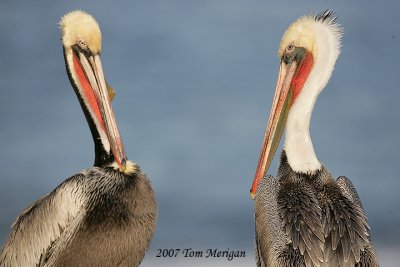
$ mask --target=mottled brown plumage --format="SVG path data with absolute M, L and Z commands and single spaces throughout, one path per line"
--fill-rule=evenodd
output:
M 157 207 L 155 195 L 149 180 L 136 164 L 127 159 L 111 106 L 112 90 L 105 81 L 100 59 L 101 41 L 101 34 L 99 26 L 92 16 L 82 11 L 74 11 L 63 17 L 61 22 L 64 57 L 68 76 L 81 105 L 91 131 L 95 147 L 95 156 L 94 167 L 68 178 L 53 191 L 35 202 L 23 211 L 12 226 L 11 232 L 0 253 L 0 267 L 26 267 L 35 266 L 39 267 L 82 266 L 138 266 L 142 260 L 148 247 L 156 226 L 157 214 Z
M 255 201 L 256 239 L 257 265 L 262 266 L 349 266 L 379 266 L 369 235 L 369 228 L 359 197 L 350 180 L 343 176 L 335 180 L 324 167 L 314 175 L 299 174 L 292 170 L 283 151 L 277 177 L 267 176 L 259 184 Z
M 129 266 L 138 266 L 141 261 L 148 246 L 155 228 L 157 215 L 155 196 L 148 178 L 139 169 L 133 174 L 127 175 L 111 168 L 105 168 L 93 167 L 69 178 L 60 185 L 51 193 L 36 201 L 21 214 L 13 225 L 9 238 L 4 245 L 0 259 L 0 266 Z
M 279 48 L 280 68 L 274 99 L 264 138 L 259 161 L 251 190 L 251 196 L 255 198 L 256 258 L 258 266 L 281 267 L 285 266 L 320 267 L 347 267 L 364 266 L 375 267 L 379 265 L 369 234 L 370 229 L 358 195 L 350 180 L 345 177 L 333 178 L 316 156 L 309 131 L 311 116 L 316 99 L 329 80 L 340 52 L 342 29 L 337 23 L 333 12 L 328 10 L 320 14 L 302 17 L 290 25 L 284 34 Z M 284 130 L 286 125 L 285 141 L 278 172 L 276 178 L 266 175 Z

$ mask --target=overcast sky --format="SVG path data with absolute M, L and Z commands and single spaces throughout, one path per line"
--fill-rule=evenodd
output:
M 113 105 L 128 157 L 139 164 L 152 181 L 159 203 L 158 227 L 143 266 L 193 264 L 192 259 L 160 259 L 155 257 L 158 248 L 193 248 L 198 250 L 210 248 L 244 250 L 248 253 L 245 262 L 253 266 L 253 242 L 254 234 L 253 203 L 248 194 L 252 181 L 273 96 L 279 64 L 277 52 L 281 36 L 289 24 L 301 16 L 330 8 L 336 12 L 344 29 L 343 49 L 330 82 L 318 99 L 311 122 L 312 138 L 317 155 L 334 176 L 345 175 L 353 181 L 363 202 L 371 226 L 372 237 L 384 266 L 395 266 L 400 248 L 399 176 L 400 96 L 400 0 L 370 1 L 337 1 L 328 5 L 323 1 L 279 1 L 278 5 L 265 1 L 214 0 L 194 1 L 184 0 L 98 1 L 78 1 L 61 4 L 56 1 L 0 1 L 0 76 L 1 86 L 0 109 L 0 244 L 4 241 L 15 218 L 27 205 L 52 190 L 66 178 L 92 165 L 94 158 L 93 143 L 89 129 L 65 71 L 58 21 L 66 12 L 81 9 L 91 13 L 99 22 L 103 35 L 102 63 L 106 77 L 117 93 Z M 200 264 L 227 266 L 242 265 L 238 259 L 227 265 L 226 260 L 211 261 L 202 258 Z M 276 174 L 276 159 L 269 173 Z

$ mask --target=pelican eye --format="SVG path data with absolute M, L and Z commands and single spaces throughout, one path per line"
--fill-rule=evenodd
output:
M 294 45 L 292 44 L 288 44 L 286 48 L 287 52 L 290 52 L 294 50 Z
M 79 39 L 76 44 L 75 46 L 79 48 L 78 50 L 82 53 L 87 57 L 93 56 L 92 55 L 92 53 L 90 49 L 86 43 L 80 39 Z
M 77 44 L 78 44 L 81 49 L 86 50 L 88 49 L 87 45 L 81 40 L 78 40 Z

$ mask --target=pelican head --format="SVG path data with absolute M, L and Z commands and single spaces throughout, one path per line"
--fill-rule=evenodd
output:
M 101 46 L 102 38 L 100 28 L 97 22 L 91 15 L 79 10 L 68 13 L 63 16 L 60 22 L 60 26 L 62 31 L 62 40 L 63 46 L 67 49 L 72 49 L 72 46 L 79 45 L 90 50 L 94 54 L 99 54 L 101 51 Z
M 274 156 L 286 125 L 286 135 L 284 147 L 287 155 L 289 164 L 294 171 L 301 173 L 312 174 L 321 168 L 321 164 L 316 157 L 313 149 L 309 132 L 309 126 L 312 110 L 318 95 L 326 85 L 332 73 L 336 61 L 340 53 L 340 47 L 342 31 L 339 25 L 335 22 L 336 18 L 330 10 L 316 15 L 302 17 L 289 26 L 282 38 L 278 52 L 281 63 L 273 103 L 264 138 L 259 161 L 250 194 L 254 198 L 257 187 L 262 178 L 266 174 Z
M 60 24 L 62 35 L 62 41 L 67 71 L 72 85 L 77 95 L 90 127 L 95 145 L 95 166 L 102 166 L 111 165 L 125 173 L 131 171 L 133 165 L 127 159 L 111 105 L 111 101 L 114 96 L 114 91 L 106 82 L 104 76 L 100 58 L 101 46 L 101 32 L 98 24 L 92 16 L 82 11 L 73 11 L 62 17 Z

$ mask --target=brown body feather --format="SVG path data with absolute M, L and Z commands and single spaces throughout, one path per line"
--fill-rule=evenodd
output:
M 336 181 L 324 167 L 313 175 L 300 174 L 293 171 L 287 161 L 285 151 L 283 151 L 276 180 L 271 176 L 265 177 L 259 185 L 255 202 L 257 266 L 303 266 L 307 267 L 318 266 L 338 266 L 342 267 L 367 266 L 374 267 L 379 266 L 369 235 L 369 227 L 359 198 L 349 179 L 341 176 Z
M 111 168 L 102 168 L 94 167 L 70 178 L 65 181 L 52 192 L 35 202 L 19 216 L 13 226 L 9 237 L 0 253 L 0 267 L 29 266 L 47 267 L 56 266 L 138 266 L 142 260 L 149 244 L 156 225 L 157 214 L 156 199 L 147 176 L 138 169 L 135 173 L 127 175 Z

